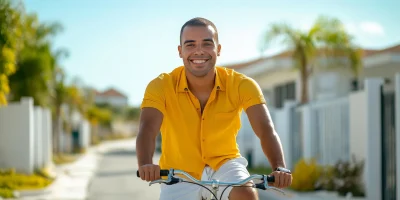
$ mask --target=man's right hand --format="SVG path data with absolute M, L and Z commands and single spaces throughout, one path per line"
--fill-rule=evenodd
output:
M 158 165 L 151 164 L 147 164 L 139 167 L 139 173 L 140 177 L 142 180 L 146 180 L 148 182 L 153 181 L 159 179 L 160 179 L 160 166 Z

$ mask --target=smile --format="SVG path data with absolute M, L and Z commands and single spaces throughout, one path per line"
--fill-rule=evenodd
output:
M 208 59 L 194 59 L 190 60 L 190 61 L 196 64 L 200 64 L 204 63 L 208 61 Z

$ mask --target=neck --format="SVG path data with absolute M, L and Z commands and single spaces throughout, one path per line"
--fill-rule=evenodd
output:
M 193 91 L 204 92 L 211 91 L 213 88 L 215 84 L 215 74 L 216 76 L 215 69 L 211 71 L 205 76 L 203 77 L 196 77 L 189 73 L 186 73 L 186 76 L 188 84 L 189 89 Z

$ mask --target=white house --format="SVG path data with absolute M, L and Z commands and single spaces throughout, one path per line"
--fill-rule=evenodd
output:
M 395 74 L 400 72 L 400 45 L 378 50 L 364 50 L 363 65 L 357 80 L 348 67 L 343 67 L 327 70 L 317 70 L 310 76 L 308 86 L 310 103 L 302 106 L 298 105 L 300 98 L 300 77 L 294 66 L 290 52 L 284 52 L 270 57 L 257 59 L 249 62 L 228 65 L 224 67 L 232 68 L 251 77 L 258 82 L 263 91 L 277 131 L 283 143 L 288 166 L 292 169 L 300 157 L 317 157 L 322 164 L 333 164 L 339 159 L 349 159 L 352 154 L 364 160 L 366 156 L 367 140 L 366 115 L 379 115 L 375 113 L 368 113 L 366 101 L 365 79 L 380 78 L 385 83 L 383 89 L 389 93 L 394 91 L 395 79 Z M 253 165 L 269 165 L 265 157 L 244 112 L 242 118 L 242 127 L 238 136 L 238 143 L 242 154 L 250 158 Z
M 111 88 L 102 92 L 96 91 L 95 94 L 95 103 L 107 103 L 113 106 L 119 107 L 123 107 L 128 105 L 128 97 L 121 92 L 113 88 Z
M 301 158 L 316 158 L 320 164 L 333 164 L 340 160 L 349 160 L 352 155 L 366 162 L 364 178 L 366 184 L 368 199 L 391 199 L 395 193 L 395 189 L 400 195 L 400 187 L 395 186 L 400 184 L 399 174 L 395 170 L 400 171 L 400 148 L 396 147 L 400 142 L 400 127 L 400 113 L 400 44 L 388 48 L 377 50 L 364 50 L 363 61 L 363 66 L 357 80 L 348 67 L 343 67 L 327 70 L 318 70 L 310 76 L 308 85 L 309 93 L 309 103 L 305 105 L 299 105 L 300 95 L 300 80 L 298 71 L 294 70 L 291 56 L 288 51 L 277 55 L 244 63 L 229 65 L 225 66 L 248 75 L 257 81 L 263 91 L 277 131 L 282 141 L 285 154 L 285 160 L 289 168 L 293 169 L 297 161 Z M 241 154 L 251 159 L 252 165 L 270 165 L 260 147 L 258 139 L 255 135 L 244 112 L 242 118 L 242 127 L 237 139 Z

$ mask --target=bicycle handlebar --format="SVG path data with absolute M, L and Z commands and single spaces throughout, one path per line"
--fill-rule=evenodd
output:
M 168 180 L 159 179 L 159 180 L 152 181 L 149 185 L 151 185 L 155 183 L 164 183 L 168 185 L 170 185 L 178 183 L 184 181 L 180 178 L 177 178 L 173 176 L 176 174 L 180 174 L 185 176 L 194 182 L 203 185 L 208 185 L 215 186 L 213 185 L 221 186 L 219 185 L 226 186 L 240 186 L 252 180 L 262 180 L 263 182 L 254 185 L 254 187 L 260 189 L 264 190 L 269 189 L 273 189 L 278 191 L 282 193 L 284 193 L 283 191 L 274 187 L 268 186 L 268 182 L 274 182 L 274 177 L 275 176 L 254 174 L 247 178 L 241 181 L 237 182 L 221 182 L 217 180 L 207 181 L 200 181 L 196 179 L 184 171 L 180 170 L 175 170 L 173 169 L 167 170 L 163 169 L 165 170 L 160 170 L 160 176 L 168 176 Z M 138 170 L 137 173 L 137 177 L 140 177 L 139 172 Z
M 169 174 L 169 170 L 160 170 L 160 176 L 168 176 Z M 140 177 L 139 172 L 139 170 L 137 170 L 137 177 Z
M 170 170 L 165 170 L 167 169 L 160 170 L 160 176 L 168 176 L 168 180 L 160 179 L 149 182 L 149 186 L 156 183 L 162 184 L 160 183 L 164 183 L 167 185 L 171 185 L 182 182 L 189 182 L 187 181 L 186 181 L 181 178 L 174 177 L 175 174 L 180 174 L 185 176 L 190 179 L 194 183 L 196 183 L 202 186 L 202 185 L 206 185 L 211 186 L 215 189 L 219 187 L 220 186 L 241 186 L 252 180 L 261 180 L 261 182 L 260 183 L 256 183 L 251 187 L 263 190 L 267 190 L 271 189 L 279 192 L 283 194 L 284 195 L 286 195 L 286 192 L 280 189 L 268 185 L 268 182 L 274 182 L 275 180 L 275 176 L 254 174 L 243 180 L 238 182 L 221 182 L 218 180 L 213 179 L 212 181 L 201 181 L 196 179 L 190 175 L 186 172 L 181 170 L 176 170 L 171 168 Z M 217 199 L 216 194 L 215 194 L 210 190 L 209 190 L 214 196 L 216 200 Z M 137 171 L 137 177 L 140 177 L 139 171 Z
M 180 174 L 187 176 L 190 179 L 195 182 L 199 182 L 204 184 L 206 182 L 204 181 L 199 181 L 194 178 L 185 172 L 180 170 L 172 170 L 173 172 L 173 174 L 171 175 Z M 170 170 L 165 169 L 161 169 L 163 170 L 160 170 L 160 176 L 168 176 L 170 172 Z M 251 179 L 255 179 L 259 178 L 260 180 L 264 180 L 263 179 L 265 175 L 253 175 L 252 174 Z M 272 176 L 269 175 L 265 177 L 268 182 L 273 182 L 275 181 L 274 176 Z M 137 170 L 137 177 L 140 177 L 139 170 Z M 229 184 L 236 184 L 234 183 L 226 183 Z M 221 184 L 220 182 L 219 184 Z M 223 183 L 222 185 L 224 185 Z

